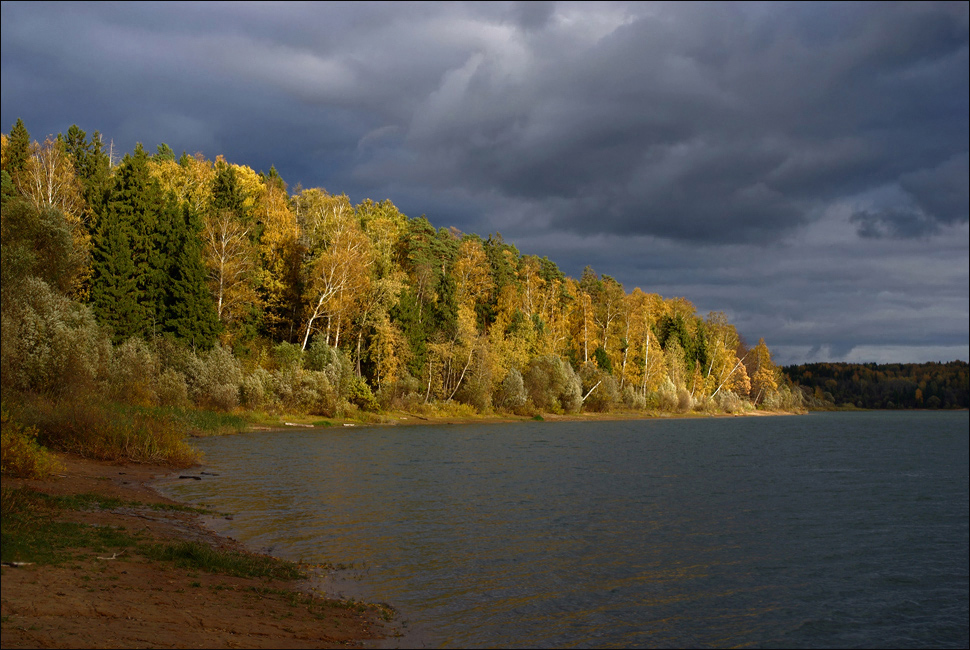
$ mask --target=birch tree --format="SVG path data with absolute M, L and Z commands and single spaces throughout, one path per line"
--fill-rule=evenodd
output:
M 76 245 L 86 246 L 87 231 L 84 223 L 85 203 L 83 196 L 83 188 L 76 175 L 72 161 L 65 151 L 63 140 L 48 137 L 42 145 L 34 141 L 30 148 L 30 154 L 24 164 L 23 169 L 14 175 L 14 182 L 23 197 L 38 211 L 48 208 L 53 208 L 62 212 L 74 231 Z
M 370 282 L 370 268 L 374 264 L 371 243 L 358 224 L 346 195 L 332 196 L 320 190 L 306 190 L 301 197 L 303 234 L 307 255 L 303 265 L 305 291 L 304 295 L 307 306 L 302 345 L 305 349 L 313 332 L 320 328 L 320 322 L 325 321 L 325 335 L 328 345 L 338 346 L 341 326 L 351 311 L 358 297 L 365 294 Z
M 242 225 L 233 213 L 227 210 L 221 210 L 206 217 L 203 229 L 204 257 L 207 273 L 207 280 L 212 293 L 219 319 L 226 327 L 237 322 L 259 301 L 253 285 L 255 269 L 255 254 L 249 238 L 249 229 Z

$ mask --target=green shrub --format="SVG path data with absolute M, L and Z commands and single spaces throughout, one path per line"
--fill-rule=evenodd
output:
M 346 399 L 353 404 L 366 411 L 375 411 L 379 409 L 379 405 L 369 386 L 363 378 L 358 376 L 353 376 L 348 383 L 348 387 Z
M 154 385 L 158 367 L 157 357 L 147 343 L 141 338 L 131 337 L 113 348 L 111 370 L 108 379 L 113 399 L 130 404 L 148 406 L 158 404 L 158 399 Z
M 159 405 L 183 408 L 189 404 L 187 384 L 183 375 L 173 368 L 167 368 L 161 372 L 158 378 L 156 392 Z
M 274 347 L 272 351 L 272 357 L 276 368 L 283 371 L 292 371 L 301 369 L 303 365 L 303 351 L 300 346 L 292 343 L 282 342 Z
M 272 375 L 267 370 L 258 367 L 251 373 L 245 377 L 240 388 L 240 394 L 243 405 L 249 409 L 256 410 L 263 409 L 275 401 Z
M 694 407 L 694 401 L 691 395 L 686 388 L 680 388 L 677 392 L 677 405 L 676 410 L 681 413 L 687 413 Z
M 318 371 L 304 371 L 299 377 L 294 388 L 293 403 L 302 412 L 314 415 L 322 415 L 333 418 L 338 410 L 338 395 L 329 381 L 327 373 Z
M 788 385 L 782 384 L 776 391 L 767 391 L 763 404 L 768 410 L 799 411 L 805 409 L 805 402 L 802 393 L 797 389 L 793 391 Z
M 716 398 L 718 406 L 724 412 L 732 414 L 743 411 L 743 402 L 734 392 L 723 390 L 718 393 Z
M 528 399 L 522 374 L 517 369 L 513 368 L 508 371 L 495 394 L 494 401 L 496 407 L 511 412 L 515 412 L 521 409 L 525 406 Z
M 380 408 L 387 410 L 409 410 L 424 402 L 424 396 L 421 392 L 421 382 L 410 374 L 406 374 L 394 383 L 385 383 L 379 390 L 376 396 Z
M 523 377 L 524 384 L 529 398 L 538 410 L 550 412 L 578 412 L 582 406 L 581 381 L 570 366 L 555 355 L 547 355 L 531 360 Z
M 676 410 L 678 406 L 678 393 L 676 388 L 672 381 L 669 377 L 666 376 L 657 393 L 657 397 L 658 407 L 660 410 L 672 412 Z
M 622 402 L 625 407 L 629 409 L 644 410 L 647 408 L 647 401 L 646 397 L 636 392 L 636 390 L 629 384 L 622 389 Z
M 242 378 L 241 364 L 233 355 L 231 351 L 217 344 L 206 355 L 199 366 L 198 374 L 196 378 L 194 399 L 196 404 L 204 408 L 211 408 L 224 411 L 229 411 L 239 406 L 239 395 Z
M 596 369 L 588 365 L 581 374 L 583 382 L 583 392 L 586 398 L 582 405 L 586 410 L 594 412 L 609 412 L 616 406 L 620 398 L 618 387 L 615 378 L 604 370 Z
M 90 309 L 56 292 L 45 282 L 36 278 L 29 278 L 23 281 L 23 292 L 5 306 L 2 322 L 2 349 L 0 353 L 0 364 L 3 384 L 16 390 L 44 394 L 54 397 L 92 388 L 99 377 L 106 374 L 111 353 L 110 344 L 106 333 L 98 326 Z

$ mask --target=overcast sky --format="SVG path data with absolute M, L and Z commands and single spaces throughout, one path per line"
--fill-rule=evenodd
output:
M 970 357 L 968 317 L 970 89 L 968 85 L 968 3 L 859 4 L 517 3 L 80 3 L 2 2 L 2 131 L 22 117 L 35 140 L 77 126 L 101 133 L 124 153 L 141 141 L 151 152 L 160 143 L 268 171 L 273 164 L 288 183 L 348 194 L 352 201 L 391 199 L 406 215 L 486 236 L 498 231 L 524 253 L 548 257 L 574 278 L 588 265 L 632 288 L 691 299 L 701 314 L 722 310 L 752 344 L 763 336 L 781 364 L 821 361 L 886 362 L 946 361 Z

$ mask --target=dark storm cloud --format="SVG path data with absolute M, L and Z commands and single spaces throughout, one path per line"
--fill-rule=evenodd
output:
M 967 216 L 970 211 L 970 185 L 967 181 L 970 176 L 970 165 L 966 151 L 944 162 L 934 169 L 923 169 L 900 177 L 900 186 L 913 196 L 917 203 L 936 220 L 945 223 L 957 223 L 967 220 Z
M 35 138 L 67 130 L 71 123 L 102 132 L 123 153 L 137 142 L 227 158 L 263 171 L 274 165 L 291 185 L 320 186 L 358 200 L 390 198 L 411 217 L 426 213 L 434 224 L 484 234 L 499 231 L 527 253 L 547 255 L 576 276 L 587 263 L 633 287 L 690 297 L 701 310 L 722 309 L 746 328 L 785 348 L 790 359 L 860 354 L 863 339 L 903 356 L 939 349 L 967 357 L 968 154 L 970 101 L 967 3 L 870 4 L 516 3 L 2 3 L 2 118 L 6 129 L 22 116 Z M 957 272 L 939 273 L 941 254 Z M 915 321 L 932 310 L 931 327 Z M 927 298 L 937 307 L 913 307 Z
M 938 224 L 919 210 L 894 208 L 878 212 L 864 210 L 854 213 L 849 220 L 856 225 L 860 236 L 867 238 L 897 237 L 918 237 L 938 232 Z
M 795 29 L 786 13 L 751 18 L 734 5 L 703 6 L 636 18 L 585 50 L 551 62 L 528 78 L 534 82 L 522 107 L 505 103 L 509 95 L 490 86 L 492 74 L 484 61 L 469 72 L 465 102 L 455 106 L 458 123 L 432 133 L 435 145 L 425 149 L 448 160 L 454 183 L 464 176 L 523 197 L 552 196 L 570 200 L 574 209 L 559 213 L 553 222 L 583 232 L 633 232 L 696 240 L 750 240 L 752 236 L 776 237 L 806 222 L 823 199 L 849 195 L 932 171 L 967 147 L 952 135 L 966 134 L 967 87 L 934 83 L 957 60 L 966 72 L 965 17 L 874 8 L 862 16 L 846 16 L 838 42 L 814 42 Z M 914 133 L 910 122 L 933 119 L 936 133 Z M 482 110 L 489 98 L 503 101 L 501 109 Z M 510 114 L 496 124 L 495 115 L 503 110 Z M 873 34 L 872 19 L 885 28 Z M 592 213 L 594 205 L 609 207 Z

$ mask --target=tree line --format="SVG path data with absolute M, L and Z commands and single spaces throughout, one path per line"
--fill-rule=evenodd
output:
M 636 288 L 628 292 L 617 280 L 587 267 L 579 279 L 569 278 L 548 258 L 522 254 L 497 233 L 486 237 L 433 226 L 425 217 L 408 218 L 389 200 L 352 203 L 347 196 L 316 188 L 289 188 L 273 167 L 267 174 L 217 158 L 175 153 L 163 143 L 151 154 L 140 145 L 114 165 L 101 135 L 72 126 L 64 133 L 34 142 L 20 119 L 2 139 L 3 388 L 56 395 L 73 381 L 90 386 L 112 385 L 117 397 L 149 404 L 193 404 L 225 409 L 293 410 L 337 416 L 358 409 L 416 408 L 436 404 L 461 404 L 480 412 L 500 410 L 514 413 L 600 411 L 616 409 L 739 411 L 758 407 L 798 408 L 802 398 L 773 362 L 764 340 L 750 348 L 722 312 L 701 316 L 686 298 L 665 298 Z
M 851 405 L 859 408 L 882 409 L 965 409 L 970 407 L 970 365 L 960 360 L 946 363 L 890 364 L 816 363 L 783 367 L 783 373 L 806 393 L 806 398 L 819 407 Z

